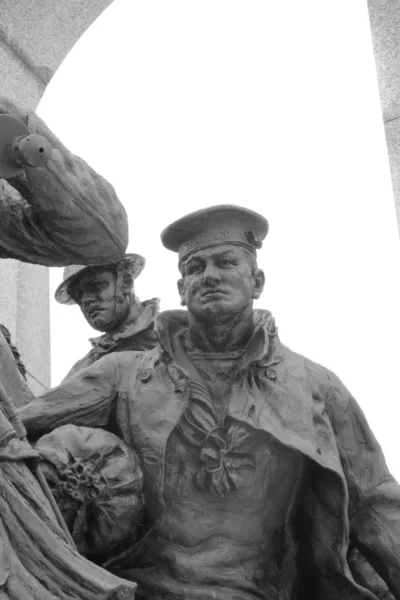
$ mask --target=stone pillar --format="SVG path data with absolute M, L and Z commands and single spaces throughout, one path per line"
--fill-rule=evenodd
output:
M 27 109 L 36 109 L 46 87 L 56 70 L 72 47 L 88 27 L 111 2 L 112 0 L 45 0 L 1 0 L 0 5 L 0 94 L 8 97 Z M 43 392 L 43 387 L 36 379 L 46 386 L 50 386 L 49 284 L 48 268 L 29 265 L 13 260 L 1 260 L 0 265 L 0 322 L 7 326 L 29 372 L 28 378 L 31 389 L 36 393 Z
M 400 2 L 385 0 L 368 0 L 368 4 L 374 50 L 386 136 L 398 222 L 400 231 Z

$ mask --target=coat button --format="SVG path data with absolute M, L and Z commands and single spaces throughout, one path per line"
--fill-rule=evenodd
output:
M 151 373 L 150 370 L 144 370 L 139 373 L 139 377 L 142 382 L 145 383 L 149 381 L 151 377 Z
M 276 372 L 275 370 L 271 368 L 267 368 L 265 372 L 265 376 L 266 375 L 268 379 L 275 380 L 276 380 L 277 376 Z

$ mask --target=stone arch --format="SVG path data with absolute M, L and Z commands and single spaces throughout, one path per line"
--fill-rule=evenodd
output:
M 35 109 L 53 75 L 71 49 L 86 30 L 113 0 L 70 0 L 66 2 L 59 0 L 2 0 L 0 7 L 0 59 L 1 93 L 15 99 L 23 106 Z
M 27 109 L 36 109 L 48 84 L 68 53 L 86 30 L 113 0 L 21 0 L 3 0 L 0 4 L 0 94 L 8 97 Z M 13 260 L 1 260 L 0 265 L 0 322 L 7 326 L 28 370 L 34 377 L 28 375 L 28 383 L 35 393 L 40 394 L 44 389 L 35 379 L 50 387 L 50 332 L 49 287 L 48 268 L 29 265 Z

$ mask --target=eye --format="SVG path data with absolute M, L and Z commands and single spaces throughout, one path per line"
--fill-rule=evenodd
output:
M 221 259 L 219 264 L 220 264 L 221 267 L 226 268 L 234 265 L 234 261 L 233 261 L 230 259 Z
M 195 274 L 200 273 L 203 269 L 203 265 L 202 265 L 199 263 L 195 263 L 188 266 L 187 271 L 188 274 Z
M 70 295 L 75 302 L 79 303 L 82 297 L 82 290 L 80 289 L 73 288 L 69 288 L 68 291 Z

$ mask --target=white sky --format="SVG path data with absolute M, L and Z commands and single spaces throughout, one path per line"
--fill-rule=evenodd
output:
M 267 278 L 265 293 L 257 305 L 273 311 L 284 344 L 335 371 L 359 401 L 385 451 L 388 464 L 399 480 L 398 427 L 400 392 L 400 295 L 399 242 L 367 10 L 366 0 L 323 2 L 316 0 L 278 2 L 261 0 L 115 0 L 73 49 L 53 79 L 39 107 L 39 114 L 74 153 L 79 154 L 114 185 L 128 212 L 130 221 L 130 250 L 145 255 L 148 265 L 136 283 L 140 299 L 160 296 L 162 309 L 178 308 L 176 256 L 163 248 L 158 235 L 169 222 L 193 210 L 219 203 L 236 203 L 260 211 L 270 221 L 270 233 L 258 258 Z M 51 326 L 53 384 L 57 384 L 73 363 L 89 350 L 87 338 L 94 334 L 76 307 L 61 307 L 53 301 Z M 51 294 L 61 280 L 61 269 L 51 269 Z

